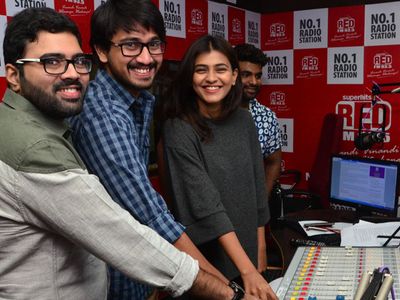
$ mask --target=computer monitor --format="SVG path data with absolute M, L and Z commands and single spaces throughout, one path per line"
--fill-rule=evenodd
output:
M 353 156 L 333 155 L 331 162 L 330 195 L 330 201 L 331 207 L 338 209 L 347 209 L 356 210 L 361 216 L 372 215 L 392 216 L 396 218 L 398 206 L 399 174 L 400 165 L 396 162 L 373 159 L 364 158 Z

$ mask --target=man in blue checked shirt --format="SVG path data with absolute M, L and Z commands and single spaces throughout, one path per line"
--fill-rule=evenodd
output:
M 90 84 L 85 99 L 84 112 L 71 120 L 73 131 L 73 140 L 76 148 L 90 171 L 98 176 L 112 198 L 142 223 L 152 228 L 168 241 L 200 261 L 200 266 L 228 283 L 227 279 L 204 258 L 184 232 L 184 227 L 174 219 L 167 208 L 164 200 L 152 187 L 148 177 L 147 170 L 149 146 L 149 126 L 151 121 L 155 99 L 146 89 L 150 88 L 156 74 L 162 64 L 166 36 L 163 18 L 155 5 L 149 0 L 110 0 L 98 7 L 92 16 L 91 25 L 91 46 L 99 61 L 100 67 L 96 77 Z M 152 288 L 132 281 L 126 276 L 114 269 L 110 269 L 111 281 L 109 299 L 149 299 L 153 293 Z
M 106 263 L 113 265 L 130 277 L 163 289 L 177 297 L 188 291 L 190 296 L 208 300 L 233 299 L 257 300 L 253 296 L 246 295 L 233 283 L 229 285 L 200 269 L 197 262 L 188 255 L 179 251 L 148 227 L 141 224 L 112 200 L 96 176 L 90 174 L 70 142 L 70 131 L 64 119 L 79 113 L 82 109 L 83 99 L 92 66 L 91 56 L 83 53 L 81 46 L 81 37 L 77 26 L 65 16 L 48 7 L 26 9 L 18 13 L 8 22 L 5 32 L 3 46 L 6 79 L 8 88 L 0 105 L 0 127 L 4 129 L 0 131 L 0 299 L 5 300 L 20 299 L 43 300 L 65 299 L 88 300 L 105 300 L 107 296 L 108 280 Z M 131 299 L 139 299 L 132 295 Z

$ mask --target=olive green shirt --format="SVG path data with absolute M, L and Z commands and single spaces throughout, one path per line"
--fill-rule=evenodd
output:
M 25 299 L 52 300 L 61 299 L 94 300 L 106 299 L 108 282 L 105 261 L 132 278 L 157 287 L 163 287 L 177 297 L 190 288 L 198 272 L 198 264 L 189 256 L 177 250 L 148 227 L 142 225 L 112 200 L 98 180 L 96 176 L 88 174 L 84 165 L 72 146 L 65 137 L 69 133 L 65 122 L 47 117 L 28 101 L 8 89 L 0 107 L 0 299 Z

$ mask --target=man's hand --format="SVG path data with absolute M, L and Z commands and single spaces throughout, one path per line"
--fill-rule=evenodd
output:
M 198 274 L 191 288 L 188 292 L 192 299 L 223 300 L 232 300 L 234 296 L 234 292 L 233 289 L 220 279 L 214 275 L 200 269 Z M 248 298 L 244 297 L 243 299 L 254 300 L 258 298 Z

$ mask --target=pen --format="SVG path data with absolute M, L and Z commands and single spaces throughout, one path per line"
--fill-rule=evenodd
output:
M 396 239 L 400 239 L 400 236 L 395 236 L 391 237 L 393 236 L 383 235 L 378 235 L 377 238 L 389 238 Z
M 315 227 L 309 226 L 305 229 L 308 230 L 313 230 L 325 232 L 330 232 L 338 234 L 340 234 L 340 230 L 339 229 L 335 229 L 326 227 Z
M 323 222 L 319 223 L 306 223 L 303 225 L 305 228 L 310 227 L 329 227 L 334 225 L 334 223 L 326 222 L 322 223 Z

